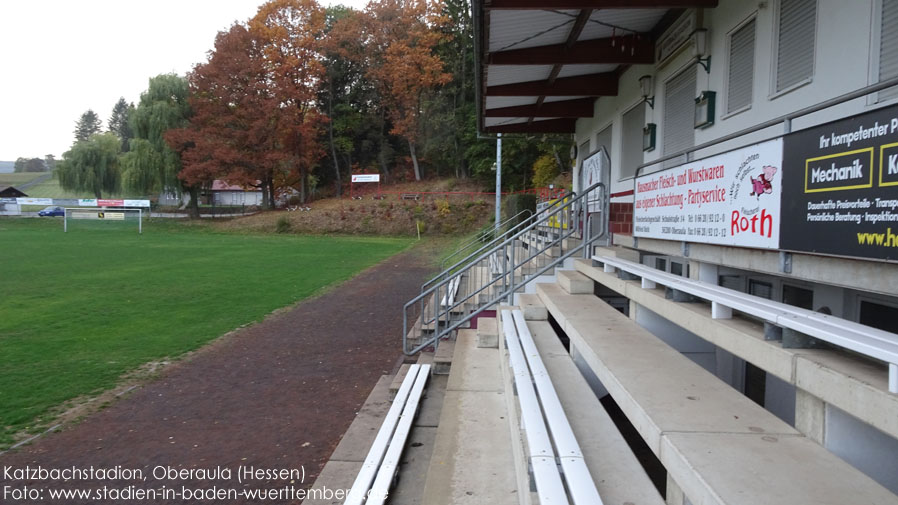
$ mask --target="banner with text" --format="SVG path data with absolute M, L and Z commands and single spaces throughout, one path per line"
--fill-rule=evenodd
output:
M 790 134 L 784 138 L 784 190 L 786 197 L 782 227 L 782 249 L 894 260 L 898 259 L 898 106 L 892 106 Z
M 370 182 L 380 182 L 380 174 L 353 174 L 351 177 L 351 182 L 355 183 Z
M 640 177 L 635 182 L 634 236 L 641 237 L 773 249 L 778 248 L 780 235 L 781 171 L 783 144 L 781 139 L 776 139 Z

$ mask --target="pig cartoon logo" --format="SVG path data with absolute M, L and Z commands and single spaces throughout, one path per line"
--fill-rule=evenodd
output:
M 777 171 L 777 168 L 772 166 L 767 165 L 762 168 L 763 173 L 758 176 L 758 178 L 750 177 L 753 191 L 752 191 L 751 196 L 756 196 L 759 198 L 761 194 L 771 194 L 773 190 L 772 180 Z

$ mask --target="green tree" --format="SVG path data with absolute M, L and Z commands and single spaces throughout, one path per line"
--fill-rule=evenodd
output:
M 80 192 L 89 192 L 97 198 L 101 198 L 104 193 L 108 195 L 120 191 L 121 183 L 121 173 L 119 164 L 120 140 L 113 133 L 94 134 L 89 139 L 76 142 L 69 151 L 63 155 L 63 160 L 57 164 L 57 175 L 62 188 L 66 190 Z
M 25 172 L 27 161 L 28 160 L 23 157 L 19 157 L 15 162 L 14 167 L 14 172 L 18 173 Z
M 93 110 L 87 109 L 76 122 L 76 128 L 74 132 L 75 136 L 75 141 L 79 142 L 87 140 L 94 134 L 100 133 L 102 125 L 102 123 L 98 115 Z
M 533 187 L 547 187 L 556 178 L 559 173 L 559 167 L 554 156 L 549 154 L 545 154 L 540 156 L 533 165 Z
M 55 170 L 57 162 L 56 157 L 52 154 L 48 154 L 46 155 L 45 156 L 45 163 L 48 171 L 52 171 Z
M 26 163 L 25 168 L 25 172 L 42 172 L 47 171 L 47 167 L 43 159 L 37 158 L 30 158 Z
M 128 129 L 133 135 L 129 144 L 129 150 L 122 158 L 124 186 L 131 192 L 144 195 L 165 190 L 180 194 L 188 190 L 177 177 L 181 167 L 180 157 L 167 144 L 164 137 L 166 131 L 184 126 L 191 113 L 188 103 L 189 87 L 185 78 L 172 74 L 162 74 L 150 79 L 148 88 L 141 96 L 136 108 L 131 109 Z
M 122 152 L 129 152 L 129 142 L 133 135 L 130 125 L 130 117 L 134 110 L 134 105 L 127 103 L 122 96 L 115 105 L 108 121 L 109 132 L 116 134 L 122 140 Z

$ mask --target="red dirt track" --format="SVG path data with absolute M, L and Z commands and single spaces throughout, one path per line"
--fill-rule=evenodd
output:
M 380 376 L 392 371 L 401 353 L 402 305 L 418 292 L 431 269 L 420 248 L 394 256 L 325 294 L 281 312 L 216 343 L 166 370 L 158 379 L 137 388 L 111 406 L 58 433 L 49 434 L 22 448 L 0 456 L 0 503 L 300 503 L 288 490 L 275 501 L 218 495 L 224 499 L 182 499 L 182 488 L 221 492 L 309 487 Z M 140 470 L 146 480 L 55 480 L 10 478 L 3 472 L 23 469 L 122 468 Z M 85 499 L 50 499 L 50 489 L 152 489 L 157 494 L 139 499 L 111 499 L 111 491 Z M 267 478 L 238 482 L 237 471 L 241 465 L 259 470 L 305 469 L 305 480 Z M 156 478 L 152 471 L 159 466 L 180 470 L 199 468 L 213 470 L 212 478 Z M 20 490 L 26 486 L 42 494 L 35 499 L 21 500 L 1 494 L 6 486 Z M 217 468 L 231 470 L 231 476 L 213 473 Z M 162 496 L 175 490 L 175 498 Z

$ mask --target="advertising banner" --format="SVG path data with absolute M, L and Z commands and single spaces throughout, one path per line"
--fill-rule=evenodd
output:
M 353 174 L 351 177 L 351 182 L 355 183 L 366 182 L 380 182 L 380 174 Z
M 16 203 L 20 205 L 53 205 L 53 198 L 36 198 L 24 197 L 20 197 L 16 199 Z
M 781 232 L 783 249 L 841 255 L 894 260 L 898 259 L 898 107 L 892 106 L 786 135 L 784 139 L 784 213 Z
M 641 237 L 758 248 L 775 249 L 779 247 L 780 233 L 780 216 L 783 144 L 781 139 L 775 139 L 640 177 L 636 180 L 634 212 L 634 236 Z

